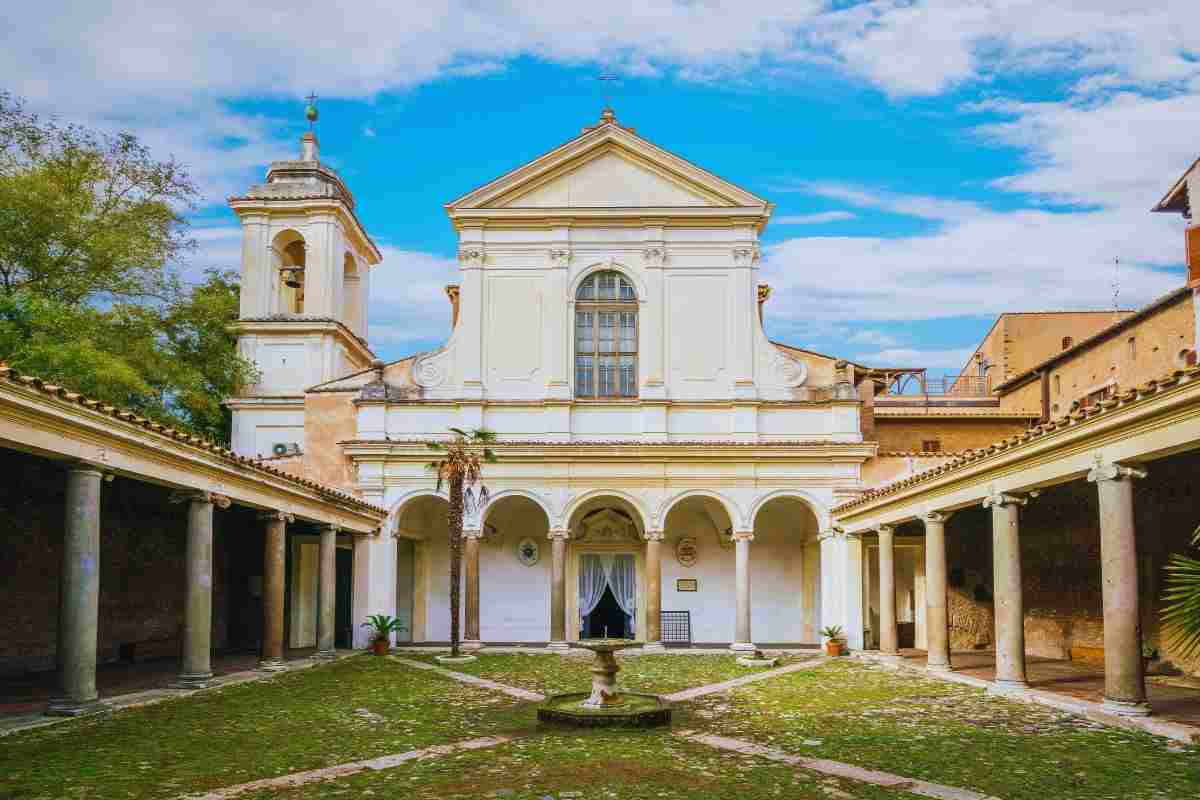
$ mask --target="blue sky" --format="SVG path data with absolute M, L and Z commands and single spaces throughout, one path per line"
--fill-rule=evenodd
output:
M 83 3 L 39 4 L 0 38 L 0 81 L 35 107 L 103 128 L 133 130 L 160 153 L 173 153 L 190 165 L 206 197 L 195 218 L 200 249 L 183 270 L 238 265 L 238 230 L 222 198 L 259 179 L 271 158 L 291 157 L 304 124 L 301 97 L 311 89 L 320 94 L 322 156 L 349 181 L 365 225 L 386 251 L 373 280 L 370 340 L 388 359 L 440 344 L 449 323 L 441 286 L 455 280 L 454 235 L 441 204 L 567 140 L 596 119 L 607 91 L 621 121 L 652 141 L 775 202 L 760 278 L 776 287 L 766 315 L 772 337 L 873 364 L 955 369 L 1002 310 L 1112 307 L 1113 258 L 1120 257 L 1121 306 L 1140 305 L 1181 283 L 1182 222 L 1147 211 L 1200 151 L 1200 35 L 1189 2 L 1047 4 L 1021 0 L 882 0 L 875 2 L 648 0 L 597 4 L 503 2 L 347 3 L 336 17 L 284 3 L 245 4 L 216 0 L 205 5 L 157 3 L 134 14 Z M 604 71 L 621 77 L 608 89 L 594 78 Z

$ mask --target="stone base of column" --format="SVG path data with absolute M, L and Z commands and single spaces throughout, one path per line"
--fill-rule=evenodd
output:
M 941 663 L 931 662 L 927 661 L 926 670 L 930 672 L 949 672 L 954 671 L 953 666 L 948 662 Z
M 651 642 L 646 642 L 642 647 L 642 652 L 645 654 L 656 654 L 665 653 L 666 649 L 664 645 L 661 641 L 655 641 Z
M 758 654 L 759 650 L 755 644 L 748 642 L 744 642 L 740 643 L 736 642 L 730 645 L 729 649 L 735 653 L 750 654 Z
M 273 672 L 281 672 L 287 669 L 286 664 L 280 659 L 261 659 L 257 666 L 258 671 Z
M 204 689 L 212 685 L 213 674 L 209 672 L 207 673 L 182 673 L 178 675 L 175 681 L 170 684 L 168 688 L 174 689 L 187 690 Z
M 73 717 L 100 713 L 110 710 L 108 706 L 100 701 L 98 697 L 88 700 L 78 700 L 60 697 L 50 698 L 45 714 L 49 716 L 56 716 Z
M 335 649 L 328 650 L 318 650 L 313 657 L 318 660 L 333 660 L 337 658 L 337 654 Z
M 994 695 L 1009 695 L 1019 693 L 1029 689 L 1029 685 L 1027 681 L 1010 680 L 996 680 L 989 685 L 987 692 Z
M 565 653 L 570 650 L 570 646 L 568 642 L 564 641 L 552 641 L 547 644 L 547 649 L 553 651 L 561 653 Z
M 484 648 L 484 644 L 479 640 L 465 640 L 460 643 L 460 650 L 468 652 L 478 652 Z
M 1137 717 L 1148 716 L 1152 713 L 1149 703 L 1143 702 L 1117 700 L 1105 697 L 1103 701 L 1103 707 L 1105 711 L 1121 716 L 1133 716 Z

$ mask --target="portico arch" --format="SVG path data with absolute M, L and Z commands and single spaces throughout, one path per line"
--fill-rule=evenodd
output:
M 392 504 L 389 514 L 391 525 L 385 528 L 395 539 L 395 614 L 408 629 L 397 638 L 416 642 L 448 638 L 449 617 L 448 606 L 448 573 L 449 545 L 447 524 L 448 498 L 431 487 L 407 493 Z
M 751 624 L 759 640 L 767 642 L 780 641 L 810 643 L 819 641 L 820 620 L 821 552 L 818 536 L 821 529 L 820 514 L 811 497 L 798 490 L 783 490 L 764 495 L 754 506 L 751 515 L 753 542 L 750 546 L 750 560 L 754 581 L 756 602 L 751 605 Z
M 585 513 L 608 504 L 617 506 L 630 515 L 636 525 L 639 536 L 650 528 L 653 518 L 644 502 L 633 495 L 619 490 L 598 489 L 585 492 L 571 499 L 564 509 L 561 519 L 567 528 L 572 528 L 582 516 L 581 511 Z
M 704 497 L 713 500 L 723 508 L 729 520 L 730 527 L 736 530 L 745 528 L 744 517 L 739 506 L 733 500 L 718 492 L 700 489 L 688 489 L 680 492 L 666 499 L 660 505 L 655 518 L 659 526 L 665 529 L 667 517 L 672 509 L 681 502 L 694 497 Z
M 806 506 L 808 511 L 814 516 L 818 531 L 829 527 L 829 513 L 824 504 L 811 494 L 801 489 L 780 489 L 765 494 L 755 500 L 751 506 L 749 517 L 749 528 L 753 528 L 757 522 L 758 513 L 768 504 L 780 498 L 791 498 Z

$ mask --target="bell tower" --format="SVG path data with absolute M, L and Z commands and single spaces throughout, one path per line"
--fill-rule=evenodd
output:
M 232 450 L 246 456 L 268 456 L 304 451 L 304 392 L 309 387 L 368 367 L 374 356 L 366 343 L 369 269 L 382 261 L 380 252 L 356 216 L 354 198 L 337 173 L 320 161 L 318 139 L 311 125 L 318 119 L 314 96 L 305 111 L 311 128 L 301 137 L 299 159 L 272 162 L 264 182 L 227 201 L 242 223 L 243 235 L 239 321 L 233 324 L 241 354 L 258 365 L 259 380 L 242 395 L 226 401 L 233 412 Z

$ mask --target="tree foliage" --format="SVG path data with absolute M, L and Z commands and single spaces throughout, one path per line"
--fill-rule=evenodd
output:
M 252 364 L 238 355 L 235 338 L 226 328 L 238 315 L 237 274 L 210 268 L 194 286 L 181 281 L 173 268 L 193 246 L 185 213 L 197 194 L 183 167 L 174 160 L 159 161 L 131 134 L 105 135 L 33 115 L 9 95 L 0 93 L 0 358 L 22 372 L 34 374 L 109 403 L 221 441 L 229 439 L 230 416 L 220 403 L 254 378 Z
M 460 644 L 460 599 L 463 521 L 464 514 L 481 510 L 488 500 L 488 490 L 482 483 L 482 464 L 496 462 L 496 456 L 490 446 L 496 439 L 494 432 L 481 428 L 468 431 L 451 427 L 453 438 L 450 442 L 429 442 L 428 446 L 442 455 L 427 466 L 437 474 L 437 491 L 440 492 L 443 485 L 447 486 L 449 498 L 447 517 L 450 553 L 451 656 L 458 656 Z M 480 487 L 477 496 L 475 486 Z

